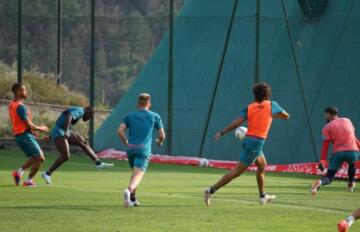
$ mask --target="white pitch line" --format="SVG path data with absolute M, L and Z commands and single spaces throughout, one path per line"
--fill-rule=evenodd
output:
M 325 213 L 330 213 L 335 214 L 342 215 L 349 212 L 348 210 L 341 210 L 329 209 L 317 207 L 306 206 L 296 205 L 279 202 L 275 201 L 272 203 L 267 204 L 272 207 L 286 208 L 291 209 L 298 209 L 311 211 L 315 211 Z M 189 195 L 184 194 L 168 193 L 154 193 L 156 192 L 149 193 L 145 192 L 140 195 L 147 196 L 158 196 L 171 198 L 192 199 L 199 198 L 199 204 L 203 204 L 202 195 L 197 196 L 191 195 L 193 193 L 189 193 Z M 62 185 L 54 185 L 51 187 L 63 188 L 89 192 L 113 193 L 123 194 L 122 193 L 121 189 L 117 190 L 98 190 L 85 188 L 81 188 Z M 212 200 L 216 201 L 229 202 L 244 204 L 247 205 L 259 205 L 259 203 L 255 201 L 251 201 L 236 199 L 215 198 Z M 309 198 L 313 197 L 309 195 Z M 267 206 L 262 206 L 265 207 Z

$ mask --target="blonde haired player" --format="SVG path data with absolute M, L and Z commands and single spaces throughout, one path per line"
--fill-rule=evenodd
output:
M 138 110 L 127 115 L 123 120 L 119 127 L 118 132 L 121 141 L 127 148 L 127 154 L 130 168 L 132 169 L 132 174 L 128 188 L 124 190 L 123 206 L 126 208 L 140 205 L 136 198 L 135 193 L 137 188 L 146 172 L 151 153 L 151 148 L 154 130 L 156 130 L 158 134 L 158 139 L 156 139 L 157 145 L 161 146 L 165 138 L 165 134 L 161 118 L 157 113 L 150 111 L 151 105 L 151 96 L 146 93 L 139 94 L 137 106 Z M 127 138 L 126 133 L 127 129 L 129 132 L 129 139 Z

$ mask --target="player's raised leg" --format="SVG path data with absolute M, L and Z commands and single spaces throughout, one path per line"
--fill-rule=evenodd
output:
M 343 162 L 348 162 L 349 166 L 349 168 L 354 168 L 356 167 L 352 164 L 358 159 L 359 155 L 358 151 L 341 151 L 334 153 L 331 157 L 329 161 L 329 168 L 326 174 L 326 176 L 321 178 L 321 179 L 314 182 L 311 189 L 311 193 L 315 196 L 321 186 L 330 185 L 332 182 L 338 170 L 341 166 Z M 353 183 L 354 181 L 355 171 L 351 172 L 350 170 L 349 183 Z M 351 190 L 350 187 L 349 190 Z
M 344 219 L 337 223 L 338 228 L 338 232 L 347 232 L 351 226 L 352 226 L 354 222 L 360 218 L 360 208 L 353 213 L 353 214 L 349 216 L 345 219 Z
M 69 143 L 69 144 L 80 147 L 87 156 L 93 161 L 96 166 L 96 168 L 105 168 L 115 166 L 111 163 L 105 163 L 100 161 L 95 152 L 91 147 L 89 143 L 79 134 L 76 132 L 71 132 L 71 133 L 68 139 Z
M 211 200 L 212 195 L 218 190 L 229 183 L 234 179 L 238 177 L 246 170 L 248 166 L 244 165 L 242 162 L 238 162 L 236 166 L 232 170 L 227 173 L 217 182 L 212 186 L 204 189 L 204 201 L 207 206 L 210 206 Z

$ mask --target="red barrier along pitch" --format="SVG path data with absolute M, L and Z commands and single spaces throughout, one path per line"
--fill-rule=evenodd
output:
M 181 156 L 175 156 L 159 155 L 155 154 L 151 156 L 150 161 L 152 163 L 186 165 L 216 168 L 227 169 L 231 169 L 236 166 L 237 161 L 232 161 L 210 160 L 202 158 Z M 271 164 L 266 167 L 266 172 L 276 172 L 295 173 L 299 173 L 315 175 L 321 175 L 325 174 L 317 169 L 317 163 L 300 163 L 298 164 Z M 121 160 L 127 160 L 126 152 L 114 150 L 115 149 L 108 149 L 99 153 L 98 156 L 102 158 L 111 158 Z M 347 164 L 344 163 L 341 168 L 337 173 L 336 177 L 341 178 L 347 178 Z M 360 162 L 356 162 L 356 179 L 360 179 Z M 256 165 L 251 165 L 248 169 L 248 171 L 256 171 L 257 169 Z

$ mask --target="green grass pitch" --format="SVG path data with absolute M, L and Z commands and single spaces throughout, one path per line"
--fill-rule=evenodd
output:
M 0 231 L 6 232 L 21 231 L 44 231 L 48 232 L 65 231 L 102 231 L 122 232 L 137 231 L 233 231 L 256 232 L 271 231 L 275 232 L 314 231 L 336 231 L 336 222 L 360 206 L 358 190 L 353 193 L 347 192 L 346 183 L 342 181 L 335 181 L 331 186 L 323 188 L 315 199 L 308 192 L 308 186 L 316 178 L 298 174 L 267 174 L 267 192 L 277 194 L 276 202 L 263 206 L 259 205 L 256 182 L 254 173 L 247 173 L 219 191 L 215 196 L 210 207 L 203 205 L 202 188 L 213 183 L 226 171 L 216 169 L 181 166 L 151 164 L 148 172 L 138 190 L 137 195 L 142 207 L 125 209 L 122 206 L 122 191 L 127 185 L 130 174 L 126 161 L 114 161 L 115 168 L 98 171 L 86 156 L 73 155 L 53 176 L 53 186 L 46 186 L 39 175 L 35 178 L 39 186 L 31 188 L 15 187 L 11 178 L 11 171 L 19 166 L 24 161 L 24 156 L 19 150 L 0 150 Z M 43 171 L 54 159 L 56 154 L 47 154 Z M 351 231 L 360 231 L 360 222 L 353 226 Z

